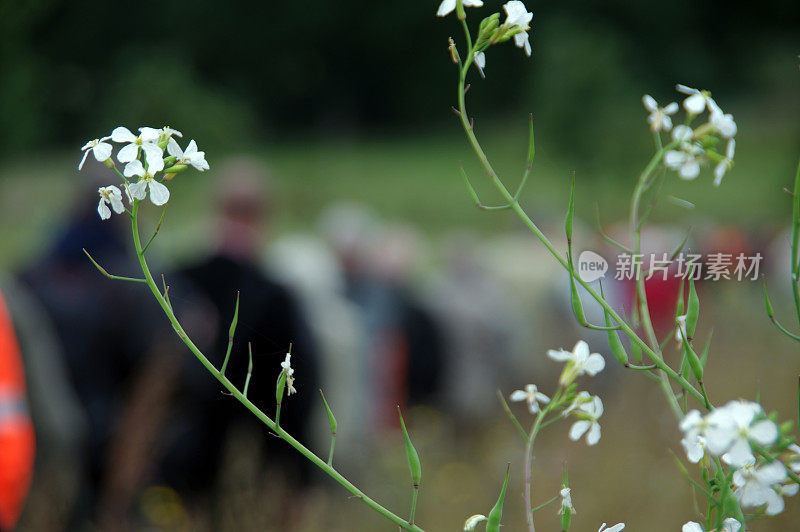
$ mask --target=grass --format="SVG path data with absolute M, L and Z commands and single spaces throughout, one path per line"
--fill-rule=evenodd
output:
M 482 233 L 494 233 L 518 227 L 517 221 L 507 213 L 482 214 L 472 204 L 462 183 L 456 163 L 463 160 L 474 186 L 487 205 L 497 201 L 456 125 L 452 129 L 413 136 L 280 141 L 250 151 L 268 164 L 274 182 L 277 210 L 274 232 L 314 229 L 319 212 L 334 201 L 362 202 L 386 219 L 411 222 L 432 237 L 457 227 L 467 227 Z M 797 163 L 797 135 L 789 117 L 745 117 L 741 118 L 735 166 L 718 189 L 712 186 L 710 169 L 694 182 L 682 182 L 669 172 L 663 192 L 693 203 L 695 208 L 688 211 L 674 203 L 663 202 L 654 219 L 696 226 L 709 223 L 736 224 L 746 230 L 769 230 L 787 223 L 791 199 L 781 188 L 790 185 Z M 95 202 L 92 191 L 77 185 L 84 180 L 76 170 L 77 152 L 42 152 L 0 162 L 0 268 L 13 269 L 29 261 L 48 245 L 62 218 L 80 202 Z M 560 220 L 566 206 L 570 173 L 575 170 L 577 182 L 576 217 L 593 226 L 595 204 L 600 206 L 604 224 L 624 219 L 634 178 L 652 152 L 641 119 L 637 129 L 619 135 L 619 142 L 632 146 L 623 159 L 601 153 L 579 158 L 574 162 L 546 143 L 547 123 L 538 129 L 537 154 L 533 174 L 522 200 L 536 220 Z M 213 171 L 181 175 L 170 184 L 173 194 L 162 241 L 173 254 L 183 255 L 202 245 L 200 238 L 217 189 L 215 169 L 225 157 L 208 152 Z M 498 171 L 510 187 L 515 186 L 522 173 L 527 142 L 525 119 L 501 126 L 498 122 L 477 130 Z

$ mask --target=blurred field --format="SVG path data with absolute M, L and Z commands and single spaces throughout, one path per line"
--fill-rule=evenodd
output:
M 469 228 L 487 236 L 516 231 L 520 223 L 509 214 L 484 214 L 472 207 L 457 171 L 456 160 L 464 159 L 478 190 L 493 200 L 456 128 L 447 131 L 395 138 L 284 141 L 259 148 L 254 152 L 271 167 L 279 215 L 264 244 L 279 234 L 315 230 L 319 211 L 335 200 L 352 200 L 364 203 L 386 219 L 414 223 L 436 248 L 437 238 L 455 228 Z M 602 394 L 606 406 L 601 443 L 593 448 L 567 441 L 567 424 L 554 425 L 537 444 L 534 478 L 535 504 L 556 494 L 562 465 L 568 464 L 575 506 L 574 530 L 595 531 L 601 522 L 627 521 L 629 531 L 673 531 L 693 516 L 691 492 L 673 462 L 672 452 L 682 455 L 676 426 L 655 386 L 641 376 L 610 366 L 598 379 L 583 381 L 589 390 Z M 458 530 L 466 515 L 488 512 L 498 492 L 506 462 L 511 464 L 511 485 L 505 511 L 506 530 L 521 530 L 521 442 L 498 405 L 496 420 L 486 426 L 458 427 L 430 408 L 408 411 L 407 421 L 423 460 L 423 482 L 417 521 L 431 530 Z M 752 113 L 741 117 L 736 167 L 715 190 L 707 173 L 692 184 L 670 178 L 664 190 L 698 205 L 692 212 L 665 202 L 655 219 L 676 221 L 677 225 L 732 224 L 749 233 L 773 234 L 789 222 L 789 198 L 780 188 L 790 185 L 796 159 L 797 134 L 791 121 Z M 796 376 L 800 370 L 797 347 L 774 331 L 763 314 L 758 283 L 710 283 L 704 293 L 700 338 L 715 330 L 707 382 L 712 399 L 719 404 L 735 397 L 754 398 L 779 411 L 782 420 L 796 418 Z M 2 163 L 0 174 L 0 267 L 14 271 L 46 247 L 58 227 L 58 220 L 79 202 L 95 202 L 90 190 L 87 196 L 75 168 L 77 152 L 22 157 Z M 650 153 L 646 141 L 634 144 L 638 149 L 618 166 L 595 165 L 588 170 L 553 156 L 546 140 L 538 143 L 537 163 L 523 202 L 548 227 L 559 227 L 571 170 L 577 171 L 578 216 L 591 227 L 595 202 L 600 204 L 604 224 L 625 218 L 634 173 L 620 176 L 616 169 L 643 165 Z M 164 264 L 198 255 L 207 245 L 208 213 L 216 191 L 214 166 L 227 156 L 208 151 L 212 172 L 180 176 L 170 185 L 174 195 L 155 251 Z M 228 529 L 267 529 L 282 487 L 251 476 L 245 445 L 230 457 L 229 485 L 223 485 L 219 497 L 230 505 Z M 367 509 L 326 480 L 321 487 L 308 494 L 286 530 L 392 530 Z M 408 503 L 407 471 L 398 433 L 368 455 L 369 467 L 353 473 L 364 490 L 402 514 Z M 510 184 L 514 184 L 525 152 L 525 123 L 523 118 L 506 130 L 491 124 L 484 133 L 487 149 Z M 535 380 L 548 393 L 557 377 L 558 365 L 543 361 L 546 348 L 571 345 L 577 333 L 572 323 L 551 322 L 530 354 L 530 374 L 519 376 L 518 387 Z M 784 517 L 758 523 L 752 530 L 795 531 L 800 503 L 790 499 Z M 557 503 L 538 513 L 539 530 L 557 530 Z M 204 529 L 203 509 L 191 509 L 179 528 Z M 770 284 L 787 322 L 789 309 L 780 295 L 787 286 L 784 278 Z M 643 111 L 632 125 L 639 137 L 646 137 Z M 545 127 L 536 130 L 545 139 Z

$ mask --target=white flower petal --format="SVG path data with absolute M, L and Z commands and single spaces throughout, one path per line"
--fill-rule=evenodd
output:
M 565 351 L 562 348 L 558 350 L 548 350 L 547 354 L 549 358 L 555 361 L 560 361 L 558 362 L 566 361 L 573 358 L 573 354 L 571 352 Z
M 154 179 L 152 179 L 149 184 L 150 195 L 150 199 L 153 204 L 157 206 L 161 206 L 168 202 L 170 195 L 168 188 Z
M 137 199 L 142 200 L 146 197 L 147 181 L 142 179 L 137 182 L 132 184 L 128 186 L 128 191 L 132 197 Z
M 679 177 L 685 180 L 693 180 L 699 175 L 700 171 L 700 164 L 696 161 L 688 161 L 680 168 L 679 173 Z
M 585 370 L 588 374 L 593 376 L 603 370 L 605 366 L 605 362 L 603 357 L 598 353 L 592 353 L 587 359 L 584 365 Z
M 579 440 L 584 433 L 590 429 L 591 423 L 586 420 L 579 420 L 574 423 L 571 427 L 569 433 L 569 438 L 574 441 Z
M 446 16 L 455 9 L 456 5 L 456 0 L 443 0 L 440 5 L 437 11 L 437 16 L 442 17 Z
M 114 129 L 111 134 L 111 140 L 118 143 L 128 143 L 135 142 L 137 138 L 130 130 L 121 126 Z
M 149 127 L 139 127 L 140 137 L 143 143 L 149 143 L 156 142 L 161 134 L 161 130 Z
M 735 467 L 741 467 L 753 461 L 754 459 L 750 446 L 746 439 L 742 438 L 737 438 L 729 450 L 722 457 L 723 461 Z
M 99 142 L 92 150 L 94 156 L 96 160 L 101 162 L 105 161 L 111 157 L 112 151 L 112 147 L 110 144 L 103 142 Z
M 126 165 L 123 170 L 123 175 L 129 178 L 135 176 L 143 177 L 145 173 L 144 168 L 140 160 L 133 160 Z
M 163 170 L 164 166 L 162 149 L 154 144 L 145 143 L 142 146 L 148 166 L 148 171 L 150 174 L 154 174 L 159 171 Z
M 138 155 L 139 145 L 132 143 L 121 148 L 117 155 L 117 159 L 121 162 L 125 163 L 135 161 Z
M 702 113 L 706 106 L 706 98 L 701 94 L 697 93 L 690 96 L 684 100 L 683 104 L 685 109 L 690 113 L 694 114 L 698 114 Z
M 596 444 L 600 440 L 601 434 L 601 428 L 598 422 L 593 422 L 586 438 L 587 444 L 591 446 Z
M 179 159 L 183 157 L 183 152 L 177 142 L 174 138 L 170 138 L 167 144 L 167 150 L 170 155 L 175 157 Z
M 509 397 L 510 400 L 515 402 L 527 400 L 528 395 L 525 391 L 521 390 L 515 390 Z
M 82 158 L 78 166 L 78 170 L 82 170 L 82 166 L 83 166 L 85 162 L 89 152 L 88 151 L 84 151 Z
M 759 445 L 764 446 L 773 444 L 778 439 L 778 429 L 774 422 L 770 420 L 761 420 L 750 427 L 749 432 L 750 438 L 756 441 Z
M 699 94 L 700 91 L 696 89 L 680 84 L 676 84 L 676 90 L 679 92 L 686 94 Z
M 579 340 L 573 348 L 573 352 L 576 358 L 581 359 L 581 358 L 585 359 L 589 356 L 590 352 L 588 345 L 584 340 Z
M 704 532 L 702 526 L 696 522 L 690 521 L 683 525 L 681 531 L 684 532 Z
M 105 220 L 110 218 L 111 214 L 110 210 L 106 204 L 106 200 L 103 198 L 101 198 L 98 204 L 98 208 L 97 208 L 99 216 L 100 216 L 101 220 Z
M 722 527 L 719 532 L 738 532 L 742 526 L 740 522 L 732 517 L 728 517 L 722 522 Z

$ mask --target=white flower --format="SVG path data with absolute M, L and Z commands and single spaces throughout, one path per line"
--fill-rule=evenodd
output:
M 169 154 L 176 157 L 176 161 L 174 164 L 190 165 L 199 171 L 203 171 L 209 169 L 209 165 L 205 159 L 205 155 L 203 151 L 198 151 L 196 142 L 192 139 L 184 152 L 174 139 L 170 138 L 167 145 L 167 150 Z
M 513 35 L 516 47 L 523 48 L 527 56 L 531 56 L 531 49 L 528 32 L 526 31 L 530 29 L 529 24 L 533 16 L 532 12 L 528 12 L 523 2 L 519 0 L 512 0 L 503 5 L 507 15 L 504 26 L 508 28 L 516 27 L 519 31 Z
M 708 422 L 704 419 L 698 410 L 694 409 L 687 413 L 681 421 L 679 425 L 680 430 L 684 433 L 684 438 L 680 441 L 686 451 L 688 460 L 693 463 L 699 462 L 705 454 L 705 438 L 702 434 L 708 426 Z
M 733 165 L 733 159 L 735 152 L 735 139 L 730 138 L 727 145 L 725 158 L 717 164 L 714 170 L 715 179 L 714 180 L 714 185 L 719 186 L 725 174 Z
M 112 137 L 105 137 L 88 141 L 81 149 L 84 153 L 77 169 L 81 170 L 84 164 L 90 150 L 97 161 L 102 162 L 107 160 L 111 157 L 112 151 L 112 146 L 105 141 L 110 139 Z
M 471 516 L 465 521 L 463 530 L 466 532 L 474 531 L 476 527 L 479 523 L 487 520 L 487 517 L 481 514 L 476 514 Z
M 793 443 L 788 446 L 788 449 L 791 453 L 787 459 L 787 463 L 794 472 L 800 473 L 800 446 L 794 443 Z
M 737 126 L 731 114 L 725 114 L 712 98 L 708 98 L 708 107 L 710 111 L 710 123 L 719 134 L 724 137 L 729 139 L 735 136 L 738 130 Z
M 679 125 L 673 129 L 672 134 L 673 141 L 679 141 L 681 146 L 681 150 L 669 150 L 664 156 L 664 163 L 669 168 L 678 171 L 679 175 L 682 179 L 689 180 L 695 179 L 699 175 L 700 169 L 700 165 L 704 151 L 698 146 L 691 142 L 693 135 L 693 131 L 690 127 L 683 125 Z
M 568 509 L 572 514 L 577 513 L 572 503 L 571 496 L 571 489 L 566 487 L 560 490 L 561 501 L 561 505 L 558 513 L 562 514 Z
M 120 189 L 113 185 L 97 188 L 100 198 L 97 209 L 101 219 L 105 220 L 110 218 L 111 212 L 108 206 L 110 204 L 112 209 L 118 214 L 122 213 L 125 209 L 122 200 L 122 195 Z
M 550 399 L 544 394 L 538 391 L 537 386 L 533 384 L 529 384 L 525 386 L 525 390 L 515 390 L 510 396 L 510 401 L 523 401 L 527 400 L 530 413 L 534 414 L 540 411 L 538 403 L 540 401 L 543 403 L 549 403 Z
M 672 102 L 663 108 L 659 108 L 656 101 L 649 95 L 644 95 L 642 101 L 645 107 L 650 113 L 647 120 L 653 132 L 668 131 L 672 129 L 672 121 L 669 115 L 674 114 L 678 109 L 678 103 Z
M 675 86 L 677 91 L 689 95 L 689 97 L 684 100 L 683 105 L 687 112 L 696 115 L 702 113 L 705 109 L 710 99 L 710 93 L 707 91 L 702 91 L 679 84 Z
M 623 523 L 619 523 L 610 527 L 606 528 L 606 523 L 602 523 L 599 529 L 598 528 L 598 532 L 619 532 L 625 528 L 625 524 Z
M 291 353 L 287 352 L 285 359 L 281 364 L 282 370 L 286 375 L 286 384 L 288 388 L 287 394 L 289 395 L 296 393 L 296 390 L 293 385 L 294 381 L 294 370 L 291 366 Z
M 168 188 L 154 179 L 154 170 L 151 169 L 145 170 L 141 162 L 137 159 L 130 162 L 126 165 L 123 174 L 127 177 L 131 177 L 136 176 L 140 177 L 139 181 L 130 185 L 128 189 L 132 197 L 141 200 L 145 199 L 148 187 L 149 189 L 151 202 L 158 206 L 164 205 L 169 199 L 170 194 Z M 163 169 L 163 160 L 159 159 Z
M 770 515 L 776 515 L 784 510 L 783 494 L 792 495 L 797 492 L 797 485 L 787 493 L 786 488 L 780 484 L 788 478 L 783 465 L 778 461 L 757 467 L 753 461 L 733 473 L 734 492 L 743 507 L 757 507 L 766 504 L 765 514 Z
M 741 523 L 734 518 L 728 517 L 722 523 L 722 525 L 718 532 L 738 532 L 741 527 Z M 698 523 L 693 521 L 689 521 L 682 526 L 682 532 L 705 532 L 703 527 Z
M 149 169 L 153 172 L 159 171 L 151 168 L 158 165 L 158 161 L 161 161 L 161 167 L 163 170 L 163 159 L 162 161 L 163 150 L 156 144 L 161 134 L 160 130 L 147 127 L 140 128 L 140 135 L 136 136 L 129 129 L 119 126 L 112 131 L 111 138 L 114 142 L 123 143 L 127 143 L 127 145 L 121 148 L 117 155 L 118 160 L 123 163 L 127 162 L 131 162 L 137 159 L 140 147 L 144 152 Z
M 485 78 L 484 69 L 486 64 L 485 53 L 483 52 L 474 52 L 474 62 L 480 73 L 481 77 Z
M 569 436 L 571 440 L 576 441 L 580 439 L 582 435 L 588 431 L 586 438 L 587 444 L 591 446 L 597 443 L 601 436 L 601 429 L 597 420 L 603 415 L 603 404 L 599 397 L 594 396 L 590 402 L 580 405 L 577 412 L 575 413 L 576 417 L 582 418 L 575 422 L 570 429 Z
M 291 353 L 287 353 L 285 357 L 285 360 L 281 363 L 281 367 L 289 374 L 293 374 L 293 369 L 291 366 Z
M 511 26 L 518 26 L 521 30 L 525 31 L 529 29 L 529 24 L 533 16 L 532 12 L 528 12 L 526 7 L 522 1 L 518 0 L 512 0 L 503 5 L 505 12 L 506 10 L 507 18 L 504 25 Z
M 734 467 L 740 467 L 755 460 L 750 445 L 751 440 L 760 445 L 765 446 L 770 445 L 778 439 L 778 429 L 774 422 L 768 419 L 764 419 L 753 423 L 754 418 L 763 412 L 759 404 L 745 401 L 731 401 L 724 406 L 716 409 L 706 416 L 709 424 L 704 433 L 707 447 L 712 454 L 718 455 L 722 454 L 723 461 Z
M 183 136 L 181 132 L 172 128 L 169 126 L 165 126 L 159 130 L 159 135 L 166 138 L 170 138 L 174 135 L 182 138 Z
M 456 8 L 456 0 L 443 0 L 440 5 L 437 11 L 437 16 L 442 17 L 446 16 Z M 462 0 L 463 7 L 479 7 L 483 6 L 482 0 Z
M 584 340 L 577 342 L 572 352 L 562 350 L 548 350 L 548 357 L 556 361 L 566 361 L 567 363 L 561 375 L 559 382 L 562 386 L 570 383 L 577 377 L 587 373 L 592 377 L 604 369 L 605 365 L 603 357 L 598 353 L 590 353 L 588 345 Z
M 569 407 L 563 411 L 562 416 L 566 417 L 577 408 L 581 405 L 587 403 L 591 401 L 591 397 L 589 393 L 585 391 L 580 391 L 573 400 Z

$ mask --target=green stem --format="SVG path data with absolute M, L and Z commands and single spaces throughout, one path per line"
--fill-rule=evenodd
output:
M 335 444 L 336 434 L 335 432 L 332 432 L 330 447 L 328 460 L 327 463 L 330 466 L 332 466 L 333 461 Z
M 526 521 L 529 532 L 535 532 L 535 528 L 533 518 L 533 511 L 531 503 L 532 465 L 533 446 L 543 419 L 549 407 L 539 412 L 526 442 L 524 464 L 524 500 L 526 517 Z
M 240 392 L 208 359 L 199 349 L 188 336 L 154 281 L 142 251 L 142 247 L 138 229 L 138 214 L 139 200 L 134 202 L 132 214 L 132 236 L 137 255 L 146 283 L 179 337 L 200 362 L 222 385 L 228 392 L 280 438 L 284 440 L 320 469 L 375 511 L 404 530 L 415 532 L 425 532 L 420 527 L 409 523 L 404 519 L 385 508 L 369 497 L 331 466 L 322 460 L 279 426 Z
M 415 515 L 418 496 L 419 490 L 419 484 L 414 484 L 412 488 L 412 500 L 409 520 L 408 521 L 409 524 L 413 525 L 415 520 Z
M 635 270 L 635 283 L 640 319 L 652 351 L 657 358 L 663 360 L 663 358 L 651 319 L 645 286 L 645 280 L 641 270 L 642 265 L 634 259 L 641 254 L 641 226 L 639 218 L 639 206 L 644 193 L 650 184 L 650 176 L 657 167 L 667 150 L 673 148 L 675 143 L 672 143 L 659 149 L 651 159 L 640 176 L 633 194 L 629 221 L 632 241 L 633 259 Z M 683 412 L 676 398 L 669 381 L 669 377 L 662 370 L 657 373 L 660 386 L 670 407 L 678 420 L 682 419 Z M 708 400 L 702 392 L 701 402 L 706 405 Z
M 800 325 L 800 225 L 800 165 L 799 163 L 793 191 L 792 238 L 792 246 L 791 251 L 792 259 L 791 278 L 793 295 L 798 322 Z
M 510 192 L 499 179 L 478 141 L 469 123 L 467 116 L 464 91 L 466 71 L 469 62 L 469 58 L 461 70 L 458 90 L 459 118 L 468 140 L 492 183 L 523 223 L 539 240 L 558 263 L 568 271 L 568 264 L 562 255 L 527 214 Z M 575 280 L 608 312 L 610 317 L 620 325 L 620 329 L 646 354 L 654 364 L 696 399 L 700 402 L 704 402 L 702 394 L 697 390 L 685 379 L 666 364 L 658 353 L 649 346 L 590 285 L 578 276 Z M 674 394 L 662 386 L 669 401 L 669 395 L 674 399 Z
M 534 513 L 559 499 L 560 495 L 557 495 L 552 498 L 544 503 L 532 509 L 532 513 Z

